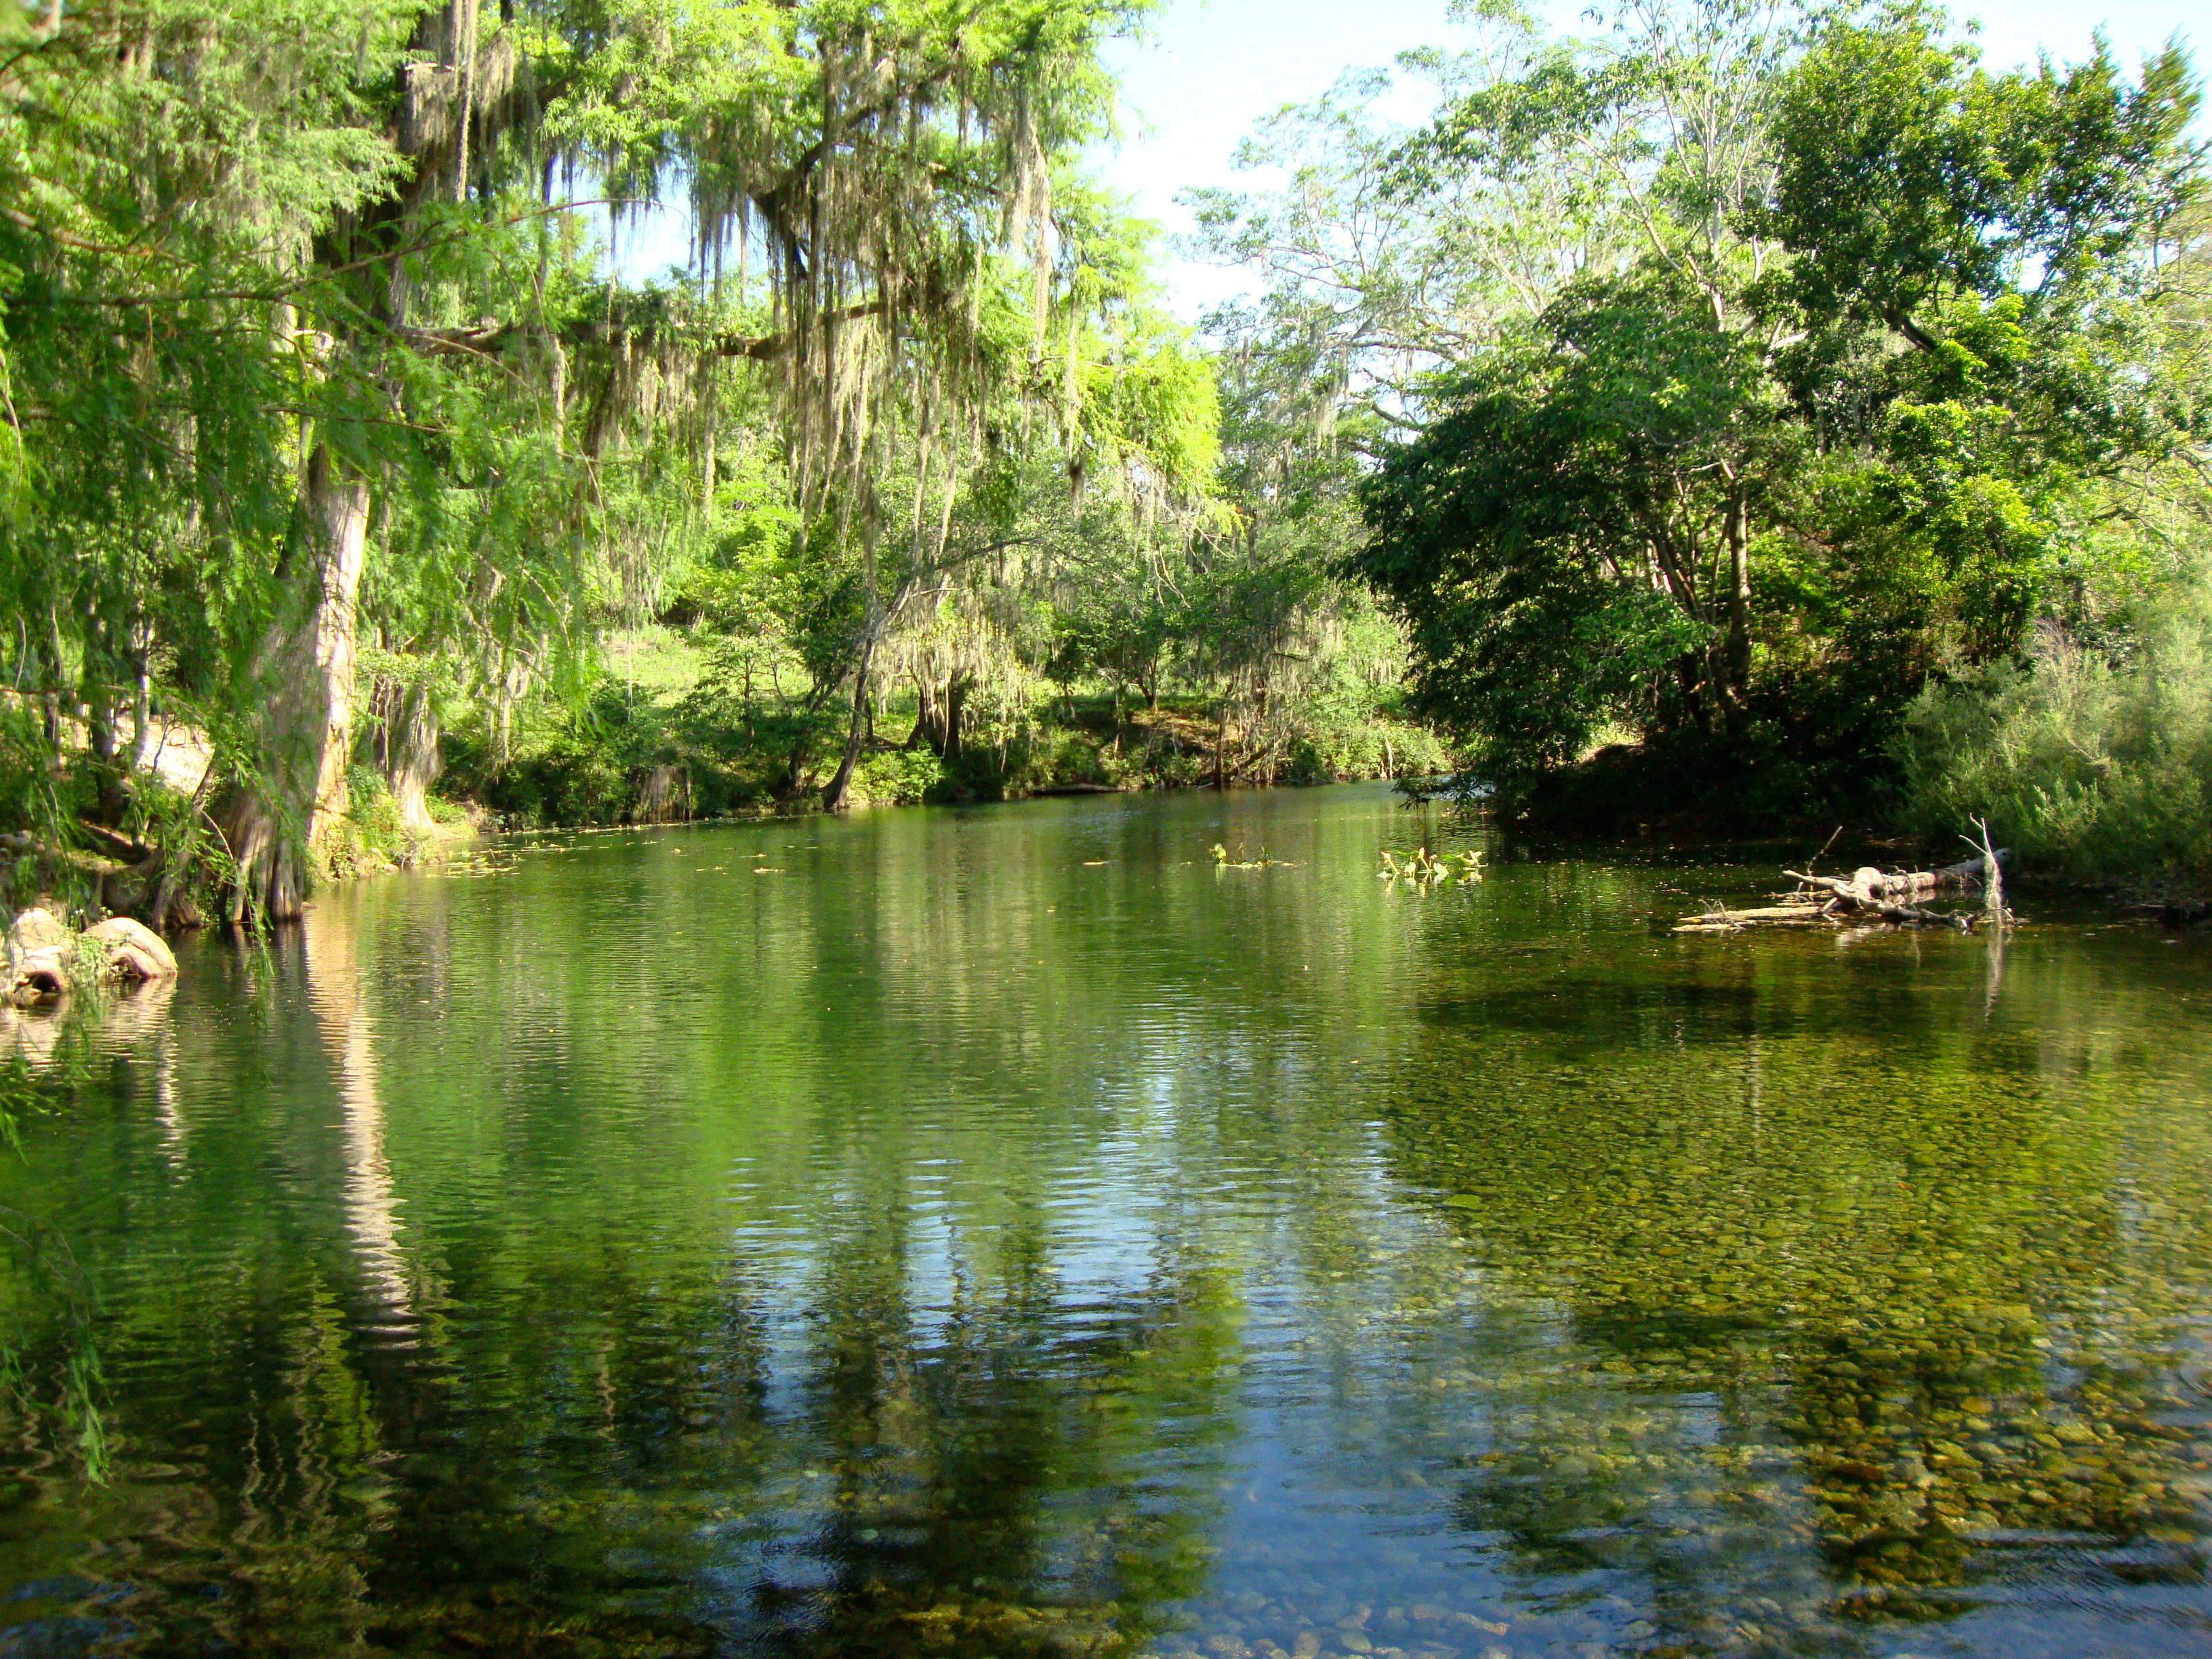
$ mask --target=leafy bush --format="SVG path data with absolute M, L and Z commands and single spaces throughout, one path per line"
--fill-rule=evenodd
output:
M 1139 744 L 1125 747 L 1117 764 L 1117 781 L 1128 787 L 1159 789 L 1175 789 L 1198 787 L 1209 781 L 1214 770 L 1211 752 L 1182 741 L 1166 728 L 1154 727 Z
M 503 765 L 497 762 L 488 732 L 472 730 L 448 733 L 444 744 L 447 779 L 470 796 L 513 822 L 524 824 L 608 823 L 620 820 L 630 803 L 630 766 L 626 722 L 600 718 L 605 711 L 592 706 L 580 710 L 556 704 L 514 732 L 513 750 Z
M 759 808 L 787 793 L 804 797 L 835 759 L 842 741 L 842 712 L 833 708 L 811 714 L 763 709 L 741 712 L 709 686 L 664 700 L 631 693 L 623 684 L 607 682 L 580 702 L 540 703 L 515 725 L 508 756 L 499 758 L 488 720 L 479 718 L 445 734 L 446 787 L 519 825 L 611 824 L 649 816 L 648 785 L 664 768 L 677 775 L 677 799 L 687 803 L 689 816 L 711 817 Z
M 1009 750 L 1010 769 L 1004 787 L 1006 794 L 1022 795 L 1077 787 L 1108 787 L 1121 781 L 1110 774 L 1109 753 L 1096 734 L 1086 731 L 1048 728 L 1028 735 Z
M 896 749 L 874 751 L 864 756 L 858 763 L 850 786 L 851 798 L 858 805 L 911 805 L 943 799 L 947 777 L 944 763 L 931 750 Z
M 356 765 L 349 773 L 349 805 L 346 816 L 325 833 L 318 850 L 325 876 L 339 878 L 416 864 L 425 852 L 425 839 L 402 823 L 398 805 L 381 775 L 373 768 Z
M 2046 640 L 2028 665 L 2000 664 L 1923 693 L 1899 743 L 1910 823 L 1932 838 L 1950 841 L 1974 817 L 1986 817 L 1997 840 L 2013 848 L 2022 866 L 2082 880 L 2134 884 L 2212 876 L 2212 597 L 2200 591 L 2145 629 L 2134 651 L 2123 660 L 2082 651 L 2057 635 Z
M 1294 739 L 1279 781 L 1303 785 L 1371 778 L 1431 776 L 1449 770 L 1453 762 L 1443 741 L 1427 727 L 1379 717 L 1339 725 L 1315 726 Z

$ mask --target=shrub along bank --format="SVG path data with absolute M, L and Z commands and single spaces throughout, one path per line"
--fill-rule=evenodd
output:
M 1996 664 L 1926 692 L 1913 709 L 1896 750 L 1903 775 L 1902 817 L 1909 827 L 1939 842 L 1962 823 L 1986 817 L 1996 837 L 2014 848 L 2023 868 L 2071 881 L 2151 892 L 2199 894 L 2212 890 L 2212 594 L 2200 581 L 2136 623 L 2118 644 L 2092 649 L 2053 629 L 2028 659 Z
M 932 720 L 911 687 L 871 707 L 864 744 L 846 793 L 852 805 L 895 805 L 992 800 L 1096 791 L 1304 784 L 1431 775 L 1449 769 L 1455 758 L 1431 732 L 1404 717 L 1395 687 L 1357 680 L 1269 711 L 1233 707 L 1189 687 L 1163 690 L 1152 705 L 1096 685 L 976 687 L 960 698 L 951 729 L 941 710 Z M 712 650 L 660 629 L 613 653 L 614 670 L 585 696 L 540 702 L 511 720 L 504 732 L 490 719 L 464 720 L 446 736 L 443 792 L 516 827 L 664 821 L 817 808 L 845 747 L 847 710 L 811 706 L 802 683 L 755 687 L 726 672 Z

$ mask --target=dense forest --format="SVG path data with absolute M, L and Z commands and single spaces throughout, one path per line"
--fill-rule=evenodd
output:
M 1273 188 L 1199 197 L 1201 251 L 1247 273 L 1249 296 L 1187 328 L 1169 307 L 1159 238 L 1096 174 L 1119 118 L 1103 52 L 1147 25 L 1143 0 L 398 0 L 16 2 L 0 14 L 0 800 L 15 883 L 166 921 L 294 915 L 315 878 L 417 854 L 469 810 L 517 823 L 604 822 L 1079 789 L 1401 776 L 1530 822 L 1605 830 L 1666 820 L 1733 830 L 1838 818 L 1947 837 L 1973 816 L 2051 871 L 2148 881 L 2212 870 L 2212 574 L 2208 574 L 2207 243 L 2197 82 L 2183 53 L 1993 72 L 1948 19 L 1929 9 L 1637 3 L 1571 39 L 1501 6 L 1468 12 L 1474 46 L 1353 76 L 1252 139 Z M 648 209 L 691 226 L 689 265 L 643 279 L 608 252 Z M 1382 113 L 1410 77 L 1432 112 L 1409 127 Z

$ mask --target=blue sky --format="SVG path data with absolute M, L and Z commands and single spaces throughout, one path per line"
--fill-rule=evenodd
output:
M 1175 199 L 1184 189 L 1212 184 L 1249 188 L 1260 180 L 1231 167 L 1236 149 L 1258 119 L 1285 105 L 1310 100 L 1349 68 L 1389 64 L 1399 52 L 1423 45 L 1450 46 L 1466 37 L 1449 19 L 1448 0 L 1168 0 L 1146 41 L 1115 46 L 1112 56 L 1124 88 L 1124 140 L 1096 159 L 1104 177 L 1132 198 L 1139 212 L 1175 233 L 1190 222 Z M 2031 61 L 2043 49 L 2063 60 L 2083 56 L 2100 27 L 2129 65 L 2179 33 L 2188 45 L 2203 33 L 2204 0 L 2016 0 L 2009 5 L 1958 6 L 1959 13 L 1981 16 L 1984 55 L 1994 66 Z M 1238 278 L 1177 258 L 1170 264 L 1168 283 L 1176 311 L 1189 318 L 1237 289 Z M 671 215 L 623 234 L 621 263 L 635 272 L 684 258 L 684 231 Z M 1563 28 L 1576 28 L 1581 8 L 1571 0 L 1537 0 Z

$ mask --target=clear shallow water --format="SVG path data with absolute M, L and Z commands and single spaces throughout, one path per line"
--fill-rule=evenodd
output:
M 74 1060 L 81 1080 L 0 1158 L 0 1315 L 27 1399 L 0 1419 L 0 1654 L 1054 1655 L 2142 1655 L 2212 1651 L 2204 1547 L 2212 1514 L 2212 963 L 2204 947 L 2127 928 L 2045 924 L 2014 939 L 1666 938 L 1656 921 L 1765 886 L 1771 872 L 1650 864 L 1520 864 L 1427 896 L 1385 887 L 1373 859 L 1438 833 L 1376 789 L 1072 802 L 592 837 L 523 847 L 501 874 L 380 880 L 335 892 L 264 957 L 198 941 L 172 997 L 121 1009 Z M 95 1361 L 108 1481 L 89 1486 L 68 1371 Z M 1216 871 L 1217 840 L 1290 866 Z

